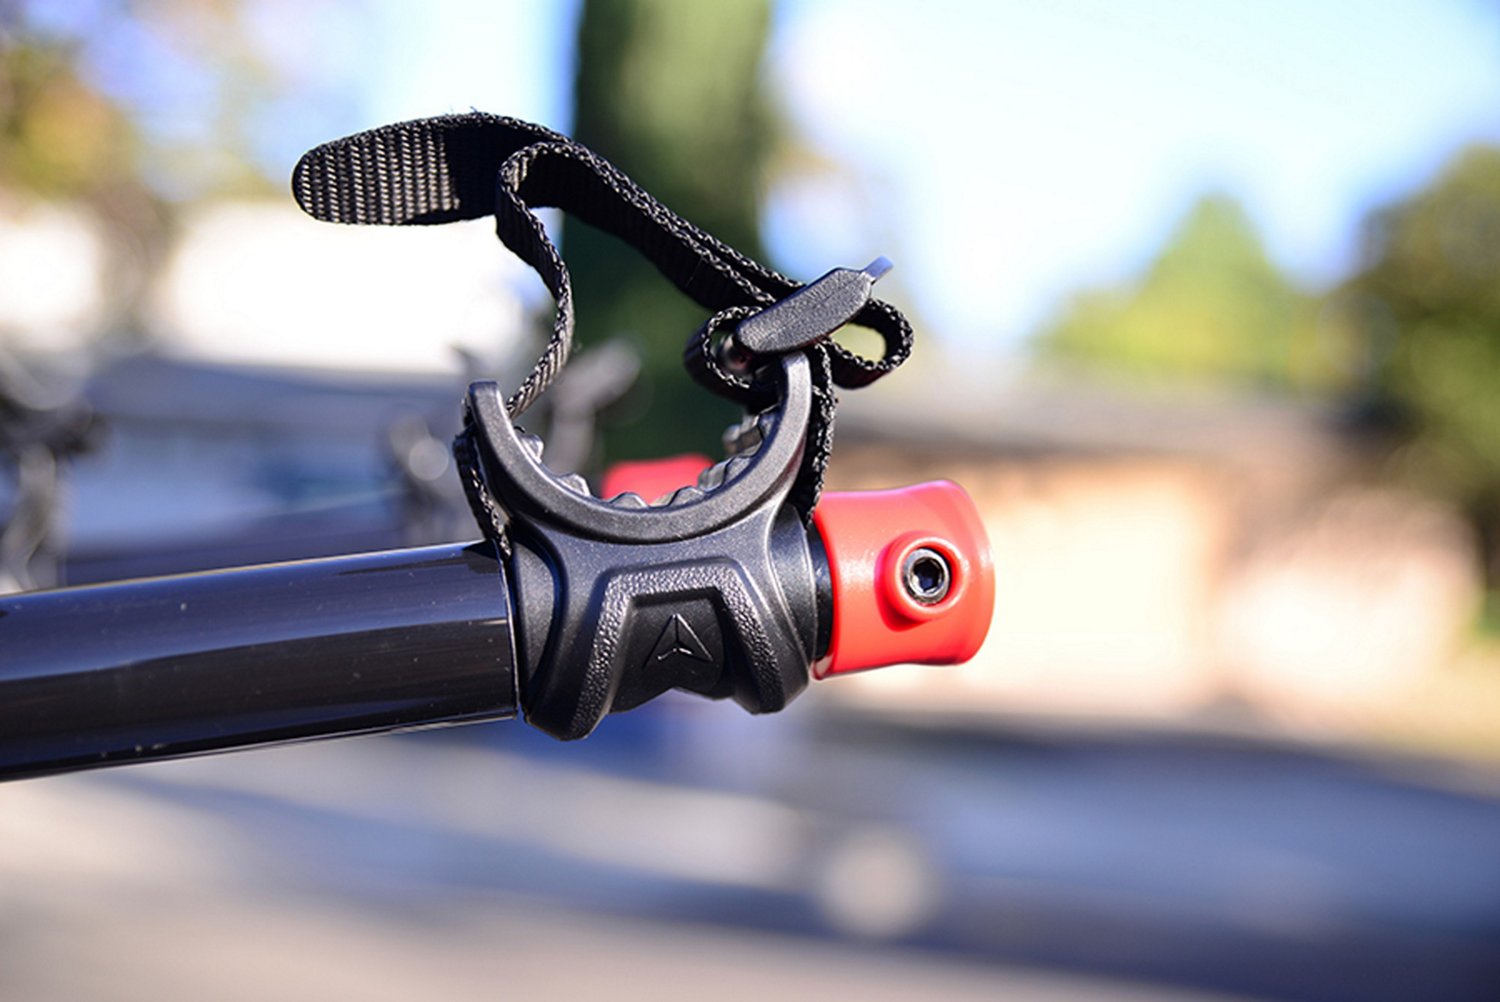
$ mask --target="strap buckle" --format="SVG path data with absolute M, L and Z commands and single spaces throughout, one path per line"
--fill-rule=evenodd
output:
M 875 283 L 893 268 L 892 261 L 881 255 L 862 269 L 836 268 L 784 298 L 741 319 L 731 336 L 721 341 L 716 349 L 718 360 L 725 370 L 738 376 L 748 376 L 753 370 L 776 356 L 807 349 L 826 339 L 854 318 L 870 302 Z

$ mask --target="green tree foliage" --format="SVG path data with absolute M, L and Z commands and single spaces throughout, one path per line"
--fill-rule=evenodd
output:
M 282 192 L 284 180 L 267 176 L 266 137 L 295 91 L 302 111 L 327 105 L 327 95 L 310 95 L 267 31 L 250 30 L 263 6 L 244 0 L 109 0 L 91 5 L 28 0 L 0 0 L 0 199 L 68 203 L 91 215 L 105 235 L 111 273 L 106 282 L 116 333 L 134 337 L 144 329 L 139 316 L 145 277 L 162 263 L 180 209 L 200 198 Z
M 265 176 L 264 137 L 293 94 L 293 71 L 266 36 L 250 29 L 260 5 L 246 0 L 111 0 L 77 9 L 44 0 L 0 1 L 0 185 L 52 199 L 89 201 L 105 190 L 134 186 L 172 204 L 206 196 L 270 192 L 281 188 L 282 179 Z M 306 108 L 314 95 L 298 93 Z
M 0 187 L 31 192 L 50 198 L 94 200 L 119 183 L 123 159 L 128 158 L 134 139 L 128 120 L 119 107 L 81 80 L 68 47 L 9 38 L 0 56 Z
M 167 228 L 163 203 L 144 181 L 140 167 L 141 136 L 128 109 L 85 78 L 81 38 L 30 32 L 25 7 L 0 12 L 0 199 L 40 200 L 76 205 L 99 224 L 108 244 L 107 308 L 121 328 L 138 329 L 139 299 L 145 273 L 158 264 L 166 244 Z
M 1159 381 L 1192 380 L 1284 389 L 1327 384 L 1332 372 L 1317 359 L 1313 327 L 1314 303 L 1271 263 L 1250 221 L 1237 203 L 1224 196 L 1209 196 L 1197 202 L 1144 276 L 1130 287 L 1081 293 L 1066 306 L 1059 320 L 1042 334 L 1037 345 L 1044 355 L 1131 378 Z
M 1500 541 L 1500 148 L 1476 148 L 1463 153 L 1431 186 L 1372 218 L 1369 263 L 1337 296 L 1372 360 L 1373 388 L 1407 418 L 1408 446 L 1398 455 L 1398 470 L 1419 486 L 1462 505 L 1474 517 L 1492 560 Z
M 759 257 L 758 214 L 761 174 L 770 143 L 769 121 L 761 91 L 760 66 L 771 19 L 767 0 L 586 0 L 579 26 L 574 136 L 610 159 L 670 208 L 747 254 Z M 689 382 L 680 364 L 683 343 L 706 318 L 705 310 L 676 292 L 638 255 L 604 234 L 568 218 L 563 231 L 564 253 L 574 276 L 580 340 L 585 344 L 622 334 L 633 336 L 643 353 L 641 410 L 605 433 L 605 448 L 611 459 L 696 450 L 715 453 L 720 432 L 734 418 L 734 410 Z

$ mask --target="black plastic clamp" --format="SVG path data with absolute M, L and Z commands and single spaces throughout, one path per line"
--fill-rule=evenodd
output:
M 674 687 L 714 698 L 732 698 L 752 713 L 779 711 L 806 686 L 830 612 L 830 597 L 820 585 L 813 540 L 787 499 L 801 462 L 813 406 L 809 361 L 801 353 L 783 355 L 773 368 L 778 400 L 725 435 L 732 454 L 703 472 L 696 483 L 655 502 L 629 493 L 605 500 L 592 495 L 581 475 L 557 475 L 542 462 L 543 442 L 514 426 L 496 383 L 479 381 L 470 387 L 466 407 L 486 488 L 505 514 L 521 673 L 521 704 L 529 721 L 562 739 L 584 738 L 610 712 L 630 709 Z

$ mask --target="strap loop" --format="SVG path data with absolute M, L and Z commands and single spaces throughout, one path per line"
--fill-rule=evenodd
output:
M 537 271 L 558 306 L 552 336 L 530 375 L 506 403 L 514 417 L 530 406 L 561 369 L 571 349 L 574 311 L 569 273 L 533 210 L 556 207 L 621 239 L 642 253 L 672 284 L 709 310 L 768 305 L 795 292 L 801 285 L 757 263 L 670 211 L 602 157 L 552 130 L 512 118 L 473 112 L 388 125 L 321 145 L 304 155 L 293 173 L 293 192 L 300 206 L 316 218 L 345 224 L 428 225 L 495 215 L 498 235 L 506 247 Z M 867 385 L 902 363 L 910 353 L 912 330 L 899 310 L 873 299 L 852 321 L 875 330 L 885 343 L 881 359 L 864 359 L 835 344 L 829 347 L 833 383 L 849 388 Z
M 690 376 L 701 385 L 713 392 L 752 410 L 768 404 L 765 392 L 758 392 L 749 372 L 733 370 L 725 365 L 721 358 L 719 335 L 728 335 L 740 321 L 759 313 L 758 307 L 740 306 L 721 310 L 712 316 L 689 340 L 684 351 L 684 364 Z
M 516 418 L 535 402 L 566 364 L 574 334 L 574 305 L 569 271 L 536 214 L 537 208 L 556 207 L 622 240 L 646 257 L 677 289 L 716 314 L 689 342 L 686 355 L 689 371 L 712 390 L 753 407 L 765 399 L 749 379 L 727 372 L 713 356 L 711 339 L 731 319 L 742 319 L 796 292 L 803 286 L 748 258 L 663 206 L 606 159 L 552 130 L 515 119 L 474 112 L 387 125 L 321 145 L 305 154 L 295 168 L 291 187 L 300 207 L 316 218 L 343 224 L 428 225 L 494 215 L 498 239 L 537 273 L 557 305 L 551 336 L 530 373 L 506 402 L 507 413 Z M 872 298 L 851 320 L 877 332 L 885 345 L 880 359 L 865 359 L 828 340 L 809 348 L 821 398 L 806 492 L 798 506 L 808 518 L 821 483 L 831 432 L 834 387 L 864 387 L 903 363 L 911 351 L 912 329 L 898 309 Z M 476 513 L 490 535 L 493 512 L 478 504 Z

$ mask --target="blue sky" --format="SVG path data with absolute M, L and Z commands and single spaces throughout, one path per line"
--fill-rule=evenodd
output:
M 912 295 L 938 328 L 956 337 L 1005 344 L 1031 328 L 1065 292 L 1083 282 L 1116 279 L 1140 268 L 1193 199 L 1206 190 L 1223 189 L 1243 199 L 1277 259 L 1308 283 L 1327 282 L 1357 259 L 1358 223 L 1368 209 L 1418 184 L 1458 147 L 1478 136 L 1500 137 L 1500 21 L 1476 4 L 1387 0 L 1313 3 L 1093 2 L 955 4 L 828 0 L 797 9 L 788 20 L 774 64 L 784 100 L 807 132 L 885 181 L 897 220 L 895 256 L 905 265 Z M 841 48 L 826 44 L 842 30 L 851 36 Z
M 1209 190 L 1224 190 L 1244 200 L 1276 259 L 1309 286 L 1333 281 L 1357 260 L 1360 221 L 1368 210 L 1420 185 L 1466 142 L 1500 139 L 1500 13 L 1474 0 L 1261 0 L 1253 4 L 1146 0 L 1127 5 L 1098 0 L 960 2 L 956 0 L 803 0 L 780 5 L 768 67 L 773 91 L 801 143 L 843 166 L 786 180 L 774 193 L 767 214 L 771 250 L 780 264 L 802 278 L 884 253 L 897 260 L 897 291 L 937 335 L 969 345 L 1013 349 L 1072 289 L 1126 277 L 1142 268 L 1195 197 Z M 569 48 L 578 4 L 460 2 L 425 6 L 377 0 L 368 33 L 377 51 L 344 54 L 364 67 L 364 106 L 372 122 L 477 107 L 566 127 L 572 66 Z

